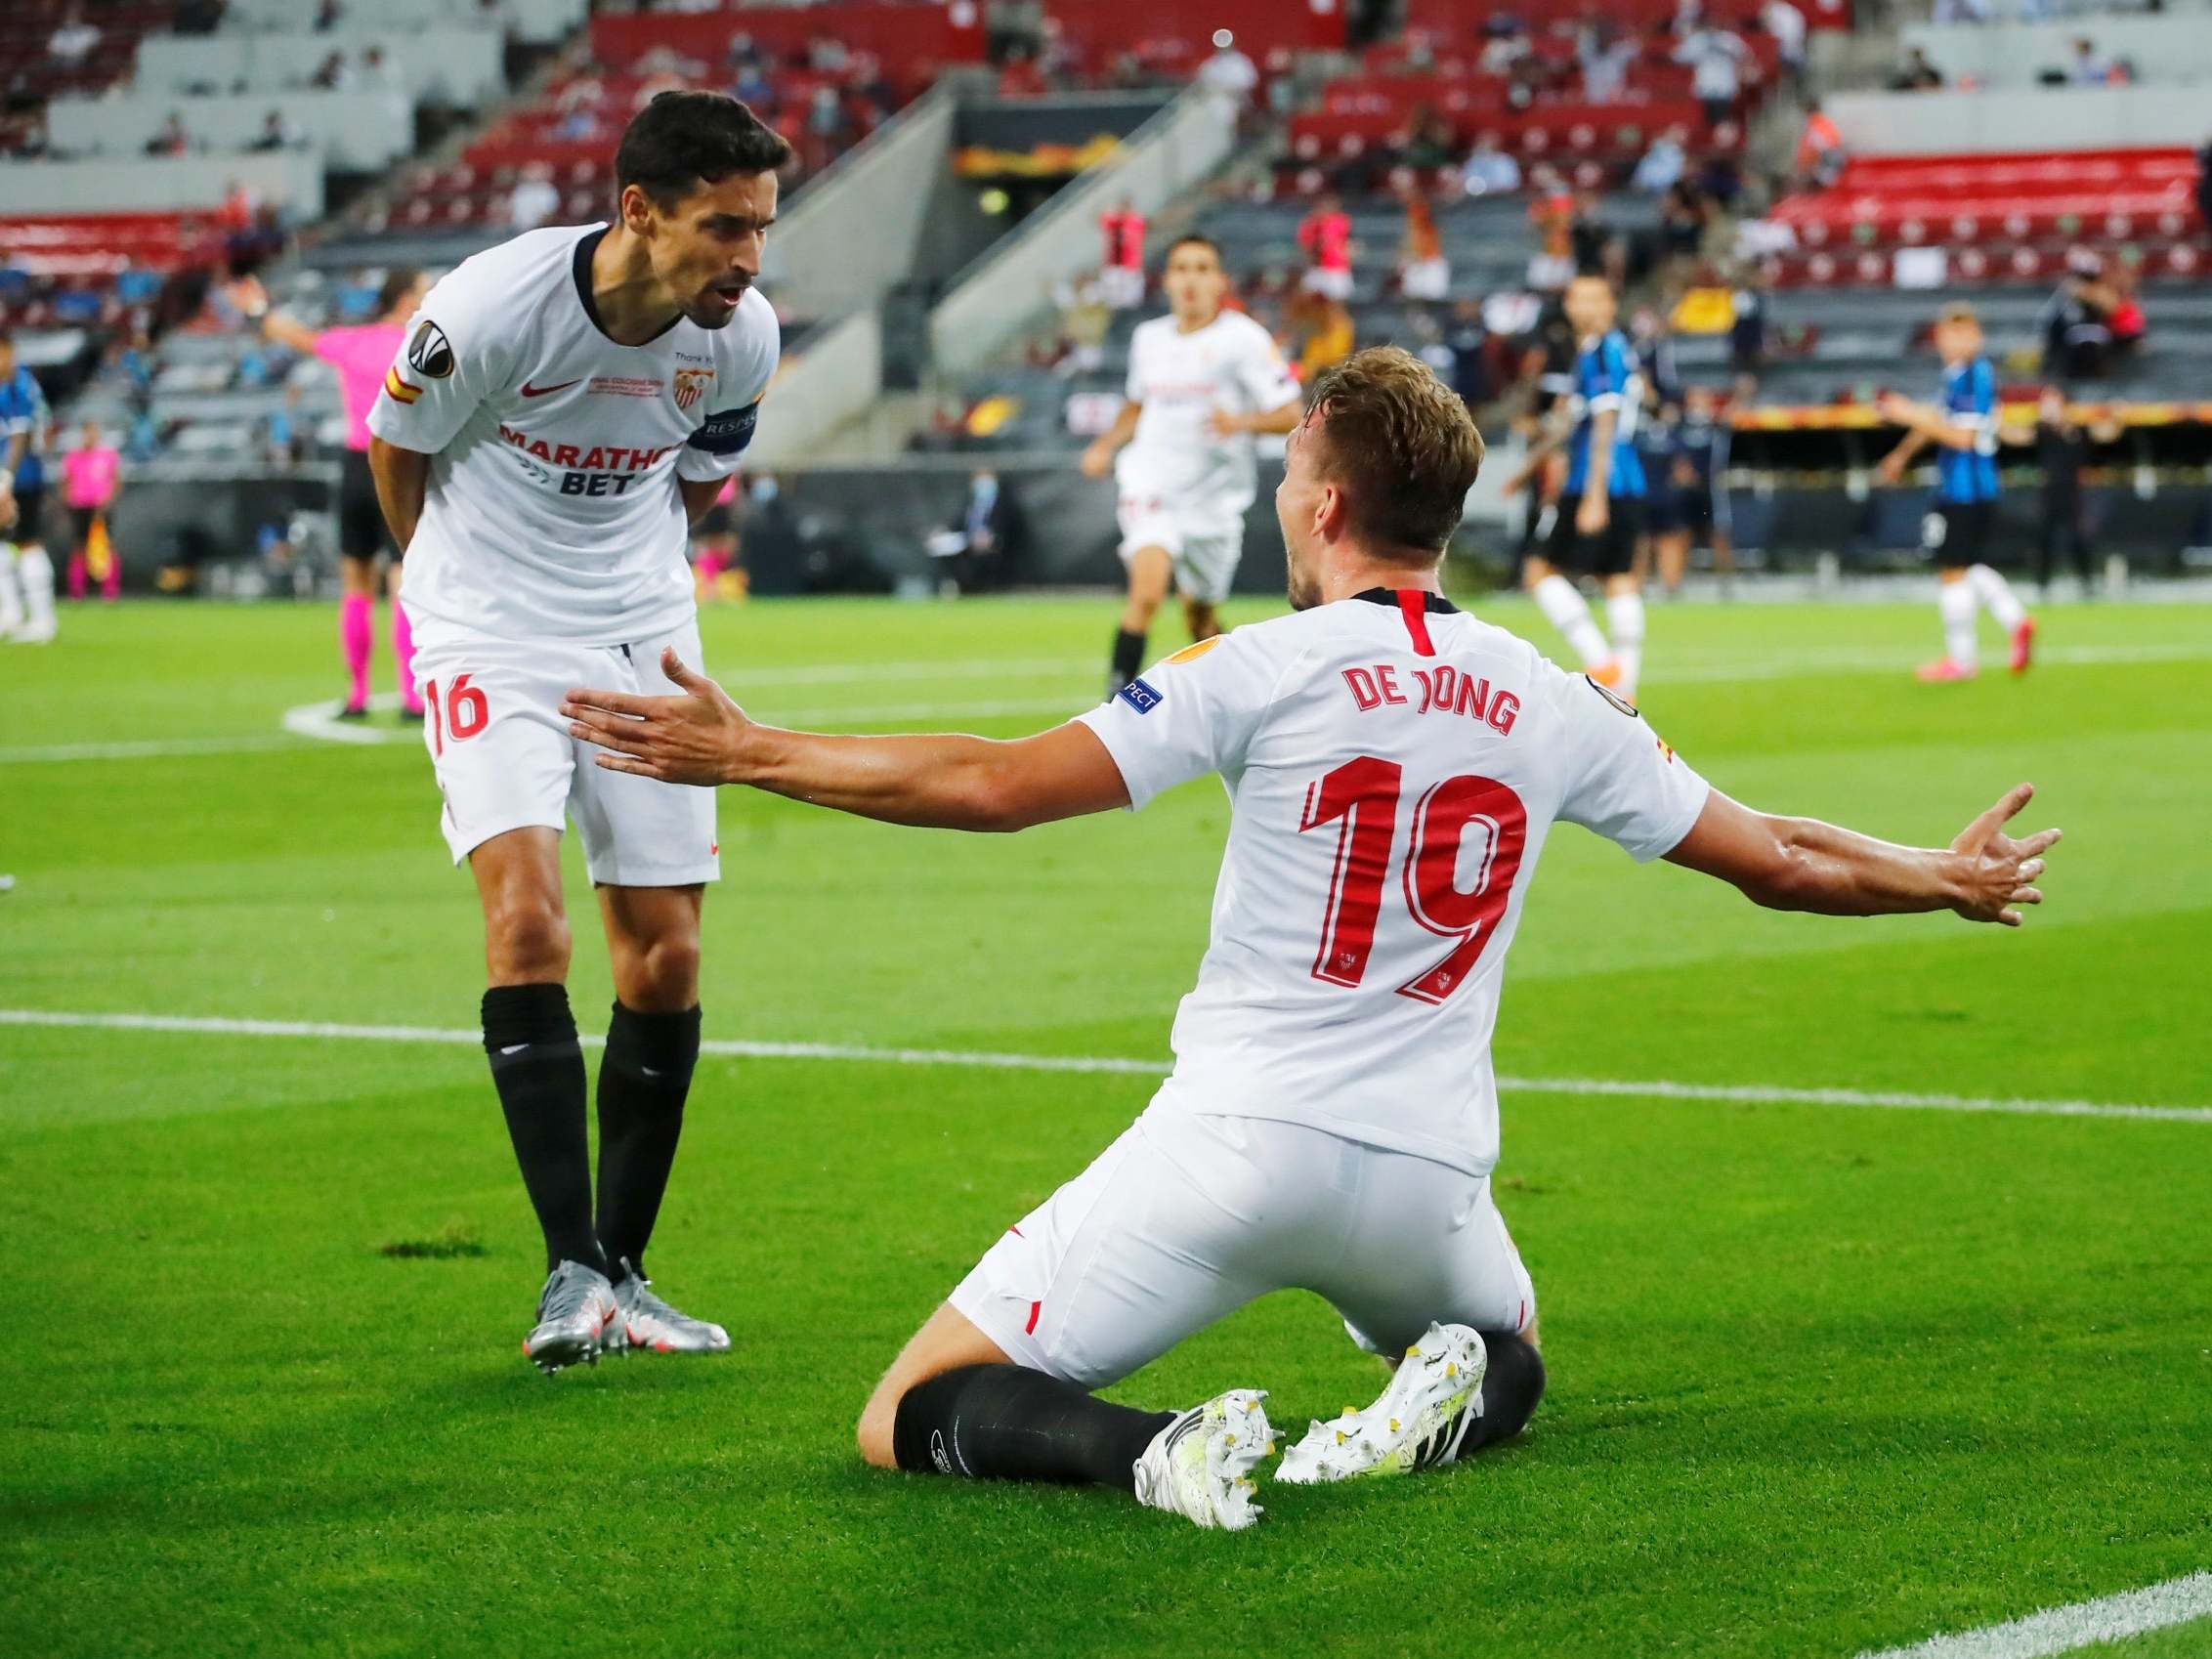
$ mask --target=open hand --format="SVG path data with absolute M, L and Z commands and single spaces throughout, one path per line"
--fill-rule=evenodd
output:
M 1910 426 L 1919 407 L 1912 400 L 1894 392 L 1881 394 L 1876 404 L 1877 412 L 1883 420 L 1895 425 Z
M 1962 895 L 1951 908 L 1966 919 L 2019 926 L 2024 918 L 2015 906 L 2040 904 L 2043 893 L 2033 884 L 2047 867 L 2042 854 L 2061 839 L 2061 830 L 2052 828 L 2017 840 L 2005 833 L 2002 827 L 2033 798 L 2033 786 L 2023 783 L 2015 787 L 1979 816 L 1952 842 L 1951 851 L 1962 859 Z
M 607 751 L 594 757 L 600 767 L 674 783 L 708 787 L 739 781 L 738 762 L 744 739 L 754 725 L 715 681 L 687 667 L 672 649 L 663 651 L 659 663 L 665 676 L 682 690 L 680 695 L 650 696 L 600 690 L 571 690 L 561 705 L 573 736 L 599 745 Z

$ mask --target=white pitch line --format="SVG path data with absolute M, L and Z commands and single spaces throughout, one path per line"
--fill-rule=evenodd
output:
M 2099 1642 L 2110 1641 L 2212 1616 L 2212 1573 L 2200 1571 L 2143 1589 L 2047 1610 L 2023 1618 L 1964 1633 L 1935 1637 L 1919 1643 L 1861 1654 L 1857 1659 L 2045 1659 Z
M 2064 1099 L 2030 1099 L 1759 1085 L 1706 1085 L 1680 1082 L 1502 1076 L 1495 1081 L 1503 1092 L 1954 1112 L 1985 1114 L 2128 1119 L 2212 1124 L 2212 1106 L 2169 1106 Z M 201 1035 L 345 1040 L 470 1045 L 482 1042 L 477 1030 L 129 1013 L 0 1008 L 0 1026 L 122 1030 Z M 994 1051 L 763 1041 L 711 1040 L 702 1042 L 702 1052 L 718 1056 L 1162 1077 L 1169 1071 L 1169 1061 L 1116 1056 L 1055 1056 Z

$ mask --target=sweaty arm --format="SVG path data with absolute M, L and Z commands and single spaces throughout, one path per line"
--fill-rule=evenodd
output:
M 368 460 L 382 513 L 399 549 L 404 553 L 412 539 L 423 509 L 431 457 L 418 451 L 403 448 L 372 435 L 368 451 Z
M 1568 722 L 1559 744 L 1580 761 L 1559 814 L 1616 841 L 1640 860 L 1657 857 L 1728 882 L 1763 907 L 1836 915 L 1870 915 L 1952 910 L 1967 919 L 2020 925 L 2021 907 L 2042 900 L 2034 882 L 2046 868 L 2042 854 L 2061 837 L 2057 829 L 2015 839 L 2002 829 L 2033 796 L 2029 785 L 2019 785 L 1978 816 L 1944 850 L 1899 846 L 1818 821 L 1765 815 L 1733 801 L 1688 770 L 1635 710 L 1585 677 L 1560 678 L 1553 707 Z
M 2055 828 L 2015 840 L 2002 828 L 2032 798 L 2032 787 L 2021 783 L 1974 820 L 1945 850 L 1892 844 L 1820 821 L 1764 815 L 1713 790 L 1689 833 L 1665 856 L 1670 862 L 1726 880 L 1762 907 L 1838 915 L 1868 915 L 1951 910 L 1966 919 L 2019 926 L 2023 918 L 2018 906 L 2039 904 L 2043 895 L 2033 883 L 2046 868 L 2042 854 L 2061 838 Z
M 867 737 L 813 734 L 762 726 L 751 721 L 715 682 L 694 671 L 668 651 L 660 665 L 683 695 L 662 698 L 584 690 L 571 692 L 562 706 L 574 736 L 601 745 L 600 766 L 669 782 L 706 786 L 742 785 L 850 814 L 915 827 L 1005 831 L 1128 805 L 1128 791 L 1106 744 L 1088 728 L 1073 722 L 1030 738 L 1005 743 L 961 735 Z

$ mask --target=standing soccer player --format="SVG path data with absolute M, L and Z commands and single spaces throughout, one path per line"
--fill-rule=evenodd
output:
M 739 466 L 779 354 L 776 318 L 754 284 L 789 147 L 735 100 L 704 93 L 662 93 L 633 118 L 616 153 L 619 215 L 612 225 L 537 229 L 466 261 L 431 290 L 369 415 L 371 468 L 395 539 L 408 554 L 405 583 L 446 837 L 455 862 L 469 862 L 485 912 L 489 987 L 483 1001 L 484 1042 L 517 1158 L 545 1238 L 548 1276 L 524 1351 L 548 1372 L 617 1347 L 713 1352 L 729 1345 L 722 1328 L 679 1313 L 648 1289 L 644 1257 L 672 1164 L 700 1039 L 698 974 L 702 885 L 719 875 L 712 795 L 594 769 L 557 712 L 564 687 L 612 679 L 641 691 L 662 688 L 661 652 L 700 653 L 687 535 Z M 597 1085 L 600 1150 L 595 1212 L 585 1117 L 585 1072 L 565 986 L 571 953 L 558 848 L 565 816 L 579 829 L 609 948 L 617 996 Z
M 1938 447 L 1936 505 L 1925 521 L 1925 543 L 1938 570 L 1938 608 L 1945 647 L 1943 657 L 1917 669 L 1920 680 L 1936 683 L 1969 680 L 1978 673 L 1977 604 L 1985 605 L 2010 638 L 2010 669 L 2017 675 L 2029 666 L 2035 625 L 2006 578 L 1982 560 L 1996 513 L 2000 487 L 1996 460 L 1999 417 L 1995 371 L 1983 353 L 1983 333 L 1970 305 L 1947 307 L 1936 323 L 1935 340 L 1944 366 L 1938 403 L 1928 406 L 1891 393 L 1878 405 L 1882 417 L 1906 429 L 1904 439 L 1880 462 L 1880 478 L 1893 487 L 1902 479 L 1906 466 L 1929 444 Z
M 1634 561 L 1638 538 L 1644 532 L 1646 479 L 1635 440 L 1646 387 L 1635 349 L 1615 324 L 1618 302 L 1606 277 L 1586 274 L 1573 278 L 1565 291 L 1565 312 L 1577 341 L 1567 445 L 1568 473 L 1548 554 L 1532 554 L 1525 562 L 1522 581 L 1546 617 L 1564 635 L 1594 678 L 1633 701 L 1639 676 L 1645 629 L 1644 609 Z M 1610 641 L 1592 617 L 1589 607 L 1565 571 L 1595 576 L 1603 585 Z
M 1172 580 L 1180 593 L 1193 641 L 1219 633 L 1217 608 L 1227 597 L 1241 555 L 1245 515 L 1257 493 L 1254 434 L 1292 431 L 1299 412 L 1298 385 L 1266 330 L 1244 313 L 1223 309 L 1228 282 L 1216 244 L 1191 234 L 1170 246 L 1163 283 L 1171 314 L 1137 325 L 1131 338 L 1125 403 L 1114 423 L 1083 455 L 1083 474 L 1095 479 L 1115 471 L 1119 492 L 1120 555 L 1127 571 L 1127 595 L 1110 659 L 1109 696 L 1130 681 L 1141 667 L 1149 626 Z
M 1464 404 L 1417 359 L 1389 348 L 1359 353 L 1319 381 L 1277 494 L 1294 613 L 1175 653 L 1097 709 L 1032 739 L 824 737 L 753 726 L 717 687 L 670 660 L 679 699 L 576 691 L 566 706 L 607 769 L 654 778 L 743 784 L 891 823 L 999 830 L 1146 803 L 1175 784 L 1218 772 L 1232 811 L 1207 956 L 1174 1022 L 1174 1069 L 1141 1118 L 1079 1176 L 1002 1235 L 892 1363 L 857 1425 L 861 1455 L 877 1467 L 962 1476 L 1098 1482 L 1212 1528 L 1253 1523 L 1253 1472 L 1272 1446 L 1259 1390 L 1240 1387 L 1183 1412 L 1147 1412 L 1091 1395 L 1249 1300 L 1293 1286 L 1324 1296 L 1361 1346 L 1404 1359 L 1374 1406 L 1314 1426 L 1282 1460 L 1280 1478 L 1304 1483 L 1433 1468 L 1517 1433 L 1543 1392 L 1535 1293 L 1491 1190 L 1500 1127 L 1489 1051 L 1508 952 L 1551 827 L 1563 819 L 1611 839 L 1640 862 L 1660 857 L 1729 882 L 1765 907 L 1852 915 L 1940 911 L 2017 925 L 2057 830 L 2013 840 L 2000 830 L 2031 792 L 2016 787 L 1943 850 L 1900 847 L 1824 824 L 1753 812 L 1707 786 L 1626 702 L 1443 600 L 1438 568 L 1483 450 Z
M 340 717 L 359 720 L 367 717 L 378 556 L 391 547 L 367 458 L 371 440 L 368 417 L 428 284 L 419 272 L 404 267 L 389 273 L 379 291 L 375 322 L 315 331 L 282 313 L 271 313 L 262 319 L 263 334 L 297 353 L 329 362 L 337 376 L 347 425 L 337 512 L 341 574 L 340 636 L 349 688 Z M 426 712 L 413 676 L 411 625 L 401 597 L 402 564 L 394 558 L 389 576 L 391 643 L 404 718 L 420 720 Z
M 50 413 L 42 388 L 32 372 L 19 362 L 12 336 L 0 331 L 0 638 L 38 645 L 54 640 L 57 631 L 54 569 L 44 541 L 45 453 L 50 434 Z

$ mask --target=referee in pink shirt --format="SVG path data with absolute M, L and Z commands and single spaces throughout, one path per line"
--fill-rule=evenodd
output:
M 340 638 L 350 685 L 342 717 L 362 720 L 367 712 L 378 554 L 390 554 L 391 638 L 404 718 L 420 721 L 425 711 L 411 673 L 412 643 L 408 621 L 401 601 L 401 551 L 390 544 L 367 460 L 370 436 L 366 420 L 386 373 L 400 354 L 406 328 L 429 285 L 425 276 L 412 268 L 395 268 L 387 276 L 378 295 L 376 322 L 315 331 L 279 311 L 267 314 L 261 323 L 266 338 L 331 364 L 338 377 L 347 426 L 338 509 L 342 584 Z

